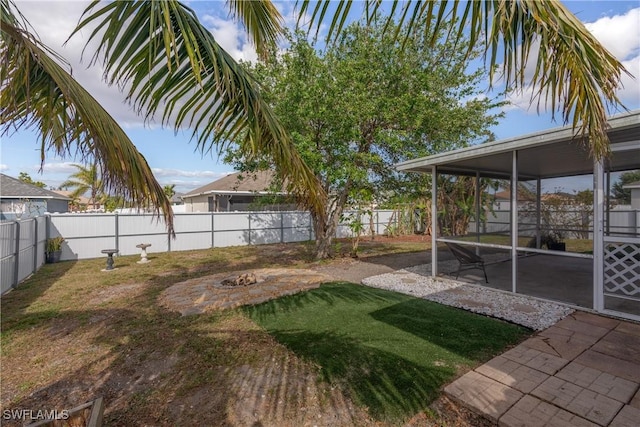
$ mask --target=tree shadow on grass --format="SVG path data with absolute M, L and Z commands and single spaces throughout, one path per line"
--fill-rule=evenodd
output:
M 531 332 L 527 329 L 431 302 L 392 292 L 345 283 L 330 283 L 305 293 L 282 298 L 244 309 L 248 315 L 262 325 L 279 341 L 299 356 L 318 365 L 323 380 L 338 385 L 357 403 L 368 408 L 368 412 L 378 420 L 399 422 L 425 409 L 438 395 L 441 387 L 456 375 L 461 365 L 472 365 L 486 360 L 506 347 L 520 341 Z
M 251 317 L 260 320 L 264 320 L 282 313 L 288 313 L 318 304 L 325 304 L 328 306 L 332 306 L 340 302 L 346 302 L 352 304 L 356 304 L 376 302 L 388 304 L 395 301 L 400 302 L 404 301 L 408 297 L 398 293 L 394 293 L 347 282 L 328 282 L 322 284 L 320 288 L 309 291 L 281 297 L 259 305 L 243 307 L 243 310 Z
M 492 357 L 506 347 L 514 344 L 531 334 L 531 330 L 520 326 L 466 311 L 419 299 L 410 299 L 370 313 L 372 318 L 404 331 L 465 358 L 479 363 Z
M 364 345 L 357 340 L 341 334 L 330 332 L 316 333 L 299 330 L 271 331 L 274 337 L 298 355 L 319 365 L 322 378 L 329 383 L 338 385 L 357 403 L 368 408 L 368 413 L 380 421 L 399 422 L 416 413 L 426 409 L 439 393 L 440 386 L 455 374 L 455 369 L 444 366 L 425 367 L 411 362 L 395 354 Z

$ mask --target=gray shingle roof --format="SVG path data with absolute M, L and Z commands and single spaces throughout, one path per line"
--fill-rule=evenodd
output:
M 35 199 L 47 199 L 70 200 L 69 198 L 51 191 L 29 184 L 23 182 L 17 179 L 0 173 L 0 198 L 13 199 L 24 199 L 28 198 Z
M 182 197 L 186 198 L 208 193 L 217 192 L 217 193 L 224 192 L 266 192 L 270 190 L 270 186 L 275 174 L 271 171 L 260 171 L 258 172 L 239 172 L 231 174 L 184 194 Z

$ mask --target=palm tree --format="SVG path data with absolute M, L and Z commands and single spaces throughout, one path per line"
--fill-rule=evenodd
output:
M 69 67 L 64 60 L 35 37 L 28 23 L 13 3 L 7 0 L 0 0 L 0 52 L 2 63 L 0 70 L 0 120 L 3 134 L 23 128 L 36 127 L 41 135 L 41 161 L 44 165 L 45 153 L 50 149 L 63 158 L 75 153 L 95 158 L 101 171 L 104 188 L 119 194 L 139 205 L 153 205 L 158 214 L 162 211 L 169 232 L 173 233 L 173 222 L 171 204 L 164 194 L 145 159 L 116 122 L 102 107 L 67 71 Z
M 263 99 L 254 79 L 228 55 L 198 20 L 194 12 L 176 0 L 91 3 L 73 34 L 91 25 L 96 26 L 89 38 L 99 43 L 93 61 L 104 60 L 106 81 L 128 88 L 128 100 L 147 118 L 161 110 L 164 124 L 190 128 L 202 152 L 238 139 L 241 151 L 248 157 L 266 153 L 273 158 L 279 172 L 302 203 L 311 209 L 322 209 L 326 197 L 318 181 L 297 153 L 288 135 Z M 538 101 L 549 101 L 553 111 L 560 108 L 564 122 L 572 122 L 579 135 L 586 136 L 595 156 L 604 156 L 609 147 L 606 131 L 606 106 L 620 104 L 615 92 L 625 68 L 593 38 L 577 18 L 558 2 L 540 2 L 536 0 L 500 0 L 481 2 L 452 2 L 438 1 L 391 2 L 388 17 L 411 29 L 424 26 L 434 34 L 447 23 L 449 16 L 459 16 L 458 27 L 450 29 L 449 36 L 460 39 L 468 26 L 471 40 L 470 50 L 484 41 L 490 70 L 501 60 L 506 84 L 520 90 L 526 86 L 525 66 L 536 40 L 541 42 L 532 82 Z M 149 201 L 166 215 L 172 209 L 144 159 L 113 120 L 69 75 L 58 63 L 62 61 L 27 31 L 27 24 L 15 17 L 16 8 L 7 0 L 0 0 L 2 16 L 2 122 L 19 127 L 37 123 L 43 136 L 42 157 L 47 146 L 54 148 L 59 154 L 68 154 L 73 143 L 82 154 L 94 154 L 104 172 L 104 185 L 116 189 L 133 201 Z M 281 31 L 281 18 L 271 1 L 228 0 L 235 18 L 244 23 L 260 55 L 264 57 L 272 50 Z M 329 0 L 320 0 L 313 9 L 310 28 L 317 28 L 328 19 L 327 10 L 333 10 L 328 37 L 337 37 L 346 21 L 352 2 L 339 2 L 335 8 L 329 8 Z M 370 21 L 381 10 L 381 0 L 364 1 L 365 18 Z M 298 9 L 301 17 L 311 10 L 309 0 L 300 0 Z
M 173 0 L 158 1 L 91 3 L 74 33 L 91 24 L 97 24 L 91 39 L 103 32 L 94 60 L 98 60 L 100 52 L 105 54 L 105 75 L 110 83 L 131 84 L 128 98 L 142 115 L 151 116 L 162 106 L 163 123 L 177 128 L 190 126 L 202 152 L 211 150 L 212 145 L 240 141 L 240 149 L 249 157 L 268 153 L 274 160 L 277 168 L 301 203 L 311 208 L 322 208 L 325 196 L 317 179 L 298 154 L 290 138 L 260 95 L 260 89 L 251 76 L 222 49 L 189 8 Z M 10 0 L 0 0 L 2 11 L 3 88 L 1 119 L 7 133 L 7 123 L 17 128 L 36 124 L 43 136 L 42 158 L 47 147 L 53 147 L 60 156 L 70 153 L 72 144 L 84 155 L 93 154 L 104 172 L 103 178 L 106 189 L 120 194 L 140 205 L 150 203 L 163 211 L 168 222 L 171 209 L 169 201 L 145 161 L 115 122 L 58 63 L 64 61 L 27 31 L 28 25 Z M 271 2 L 229 1 L 233 14 L 246 25 L 259 53 L 263 56 L 271 49 L 281 31 L 281 17 Z
M 609 140 L 607 134 L 607 110 L 621 104 L 615 92 L 621 85 L 621 75 L 628 72 L 617 59 L 600 44 L 577 18 L 560 1 L 520 0 L 495 0 L 459 2 L 446 0 L 436 1 L 413 1 L 384 3 L 378 0 L 365 0 L 362 4 L 365 22 L 371 22 L 379 14 L 387 13 L 388 23 L 399 21 L 398 28 L 408 27 L 407 37 L 411 37 L 420 26 L 428 34 L 438 34 L 440 29 L 448 30 L 449 37 L 457 41 L 466 36 L 470 38 L 469 53 L 480 44 L 484 44 L 485 60 L 491 71 L 491 82 L 495 81 L 496 66 L 502 61 L 502 76 L 507 86 L 517 91 L 531 85 L 535 90 L 531 102 L 540 106 L 548 102 L 553 114 L 560 111 L 565 124 L 571 122 L 580 140 L 588 145 L 596 159 L 609 154 Z M 310 1 L 299 0 L 299 19 L 310 13 L 309 31 L 315 30 L 317 35 L 321 25 L 329 21 L 328 41 L 339 35 L 351 11 L 352 1 L 340 2 L 331 14 L 327 14 L 331 0 Z M 525 74 L 526 61 L 539 43 L 534 73 L 529 80 Z M 458 22 L 448 29 L 451 17 L 458 17 Z M 440 40 L 433 38 L 428 43 L 433 44 Z
M 168 184 L 163 187 L 163 190 L 169 199 L 171 200 L 172 197 L 176 194 L 175 189 L 175 184 Z
M 85 166 L 78 164 L 72 164 L 78 170 L 59 186 L 65 189 L 73 189 L 69 197 L 75 200 L 89 191 L 90 196 L 89 201 L 91 205 L 95 210 L 96 204 L 103 196 L 103 185 L 97 165 L 95 163 Z

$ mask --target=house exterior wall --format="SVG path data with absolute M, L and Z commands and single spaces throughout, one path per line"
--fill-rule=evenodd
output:
M 191 197 L 184 199 L 186 207 L 186 212 L 208 212 L 208 195 L 202 195 L 198 196 Z
M 22 218 L 22 219 L 35 217 L 43 215 L 47 210 L 47 201 L 40 199 L 6 199 L 0 199 L 0 219 L 7 220 L 12 220 Z

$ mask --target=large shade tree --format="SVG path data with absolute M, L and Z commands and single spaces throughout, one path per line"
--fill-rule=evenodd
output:
M 104 59 L 107 80 L 127 88 L 128 99 L 146 116 L 160 111 L 166 124 L 189 126 L 203 151 L 245 134 L 242 145 L 247 155 L 270 154 L 290 187 L 304 204 L 314 209 L 322 209 L 324 194 L 317 181 L 296 152 L 287 133 L 264 101 L 258 85 L 218 44 L 189 8 L 175 0 L 91 3 L 78 29 L 97 26 L 91 38 L 100 44 L 96 60 Z M 467 30 L 471 38 L 470 49 L 484 41 L 490 70 L 501 61 L 507 85 L 517 88 L 526 86 L 525 65 L 538 40 L 540 46 L 532 79 L 537 97 L 561 112 L 564 121 L 573 123 L 579 135 L 585 136 L 595 156 L 606 155 L 609 146 L 606 131 L 607 104 L 617 104 L 616 91 L 624 68 L 561 3 L 532 0 L 501 0 L 481 2 L 413 1 L 387 3 L 376 0 L 330 4 L 329 0 L 314 2 L 300 1 L 298 11 L 301 17 L 311 12 L 311 28 L 318 28 L 329 21 L 329 38 L 339 34 L 354 3 L 362 4 L 368 21 L 379 12 L 430 35 L 446 22 L 448 13 L 460 17 L 459 27 L 450 33 L 453 40 L 459 39 Z M 76 151 L 82 156 L 93 155 L 103 168 L 105 186 L 141 204 L 149 203 L 163 211 L 170 225 L 170 204 L 143 157 L 116 123 L 84 89 L 70 77 L 63 60 L 34 37 L 10 0 L 0 0 L 1 23 L 2 87 L 0 117 L 4 129 L 36 126 L 42 134 L 42 160 L 48 148 L 65 157 Z M 259 53 L 265 56 L 280 35 L 282 19 L 271 1 L 228 0 L 228 4 L 236 18 L 244 24 Z
M 424 47 L 424 35 L 403 45 L 390 33 L 384 34 L 384 23 L 380 21 L 372 26 L 352 25 L 347 28 L 337 42 L 321 53 L 300 36 L 290 39 L 291 48 L 264 64 L 250 68 L 266 88 L 265 96 L 284 125 L 290 132 L 298 150 L 321 182 L 329 201 L 322 211 L 312 211 L 318 259 L 330 256 L 331 243 L 346 205 L 370 206 L 383 200 L 385 195 L 398 190 L 398 175 L 393 170 L 394 163 L 412 158 L 461 147 L 472 141 L 482 142 L 489 137 L 488 127 L 496 123 L 496 117 L 488 113 L 497 104 L 484 96 L 478 88 L 487 77 L 482 70 L 470 73 L 465 72 L 466 43 L 445 43 L 433 48 Z M 230 156 L 243 169 L 270 166 L 267 160 L 262 165 L 243 157 L 241 151 Z
M 621 103 L 615 92 L 621 85 L 621 74 L 628 73 L 620 62 L 596 40 L 580 20 L 559 1 L 519 0 L 468 1 L 464 2 L 446 0 L 436 1 L 423 1 L 415 0 L 384 2 L 379 0 L 347 1 L 332 6 L 331 0 L 300 0 L 300 15 L 316 35 L 323 24 L 328 26 L 327 40 L 336 39 L 342 31 L 354 4 L 361 6 L 364 19 L 371 23 L 379 13 L 386 14 L 389 23 L 396 21 L 408 28 L 407 37 L 413 37 L 416 33 L 439 34 L 439 30 L 448 25 L 448 17 L 459 17 L 458 25 L 448 35 L 454 42 L 470 36 L 469 54 L 480 45 L 484 45 L 485 57 L 493 82 L 500 76 L 510 90 L 523 90 L 530 86 L 534 89 L 531 101 L 541 107 L 547 104 L 553 114 L 559 113 L 565 123 L 571 123 L 576 131 L 577 140 L 588 145 L 593 155 L 599 158 L 609 153 L 609 140 L 607 134 L 607 112 Z M 536 62 L 530 77 L 525 71 L 529 61 Z M 433 36 L 429 41 L 432 46 L 440 41 Z

